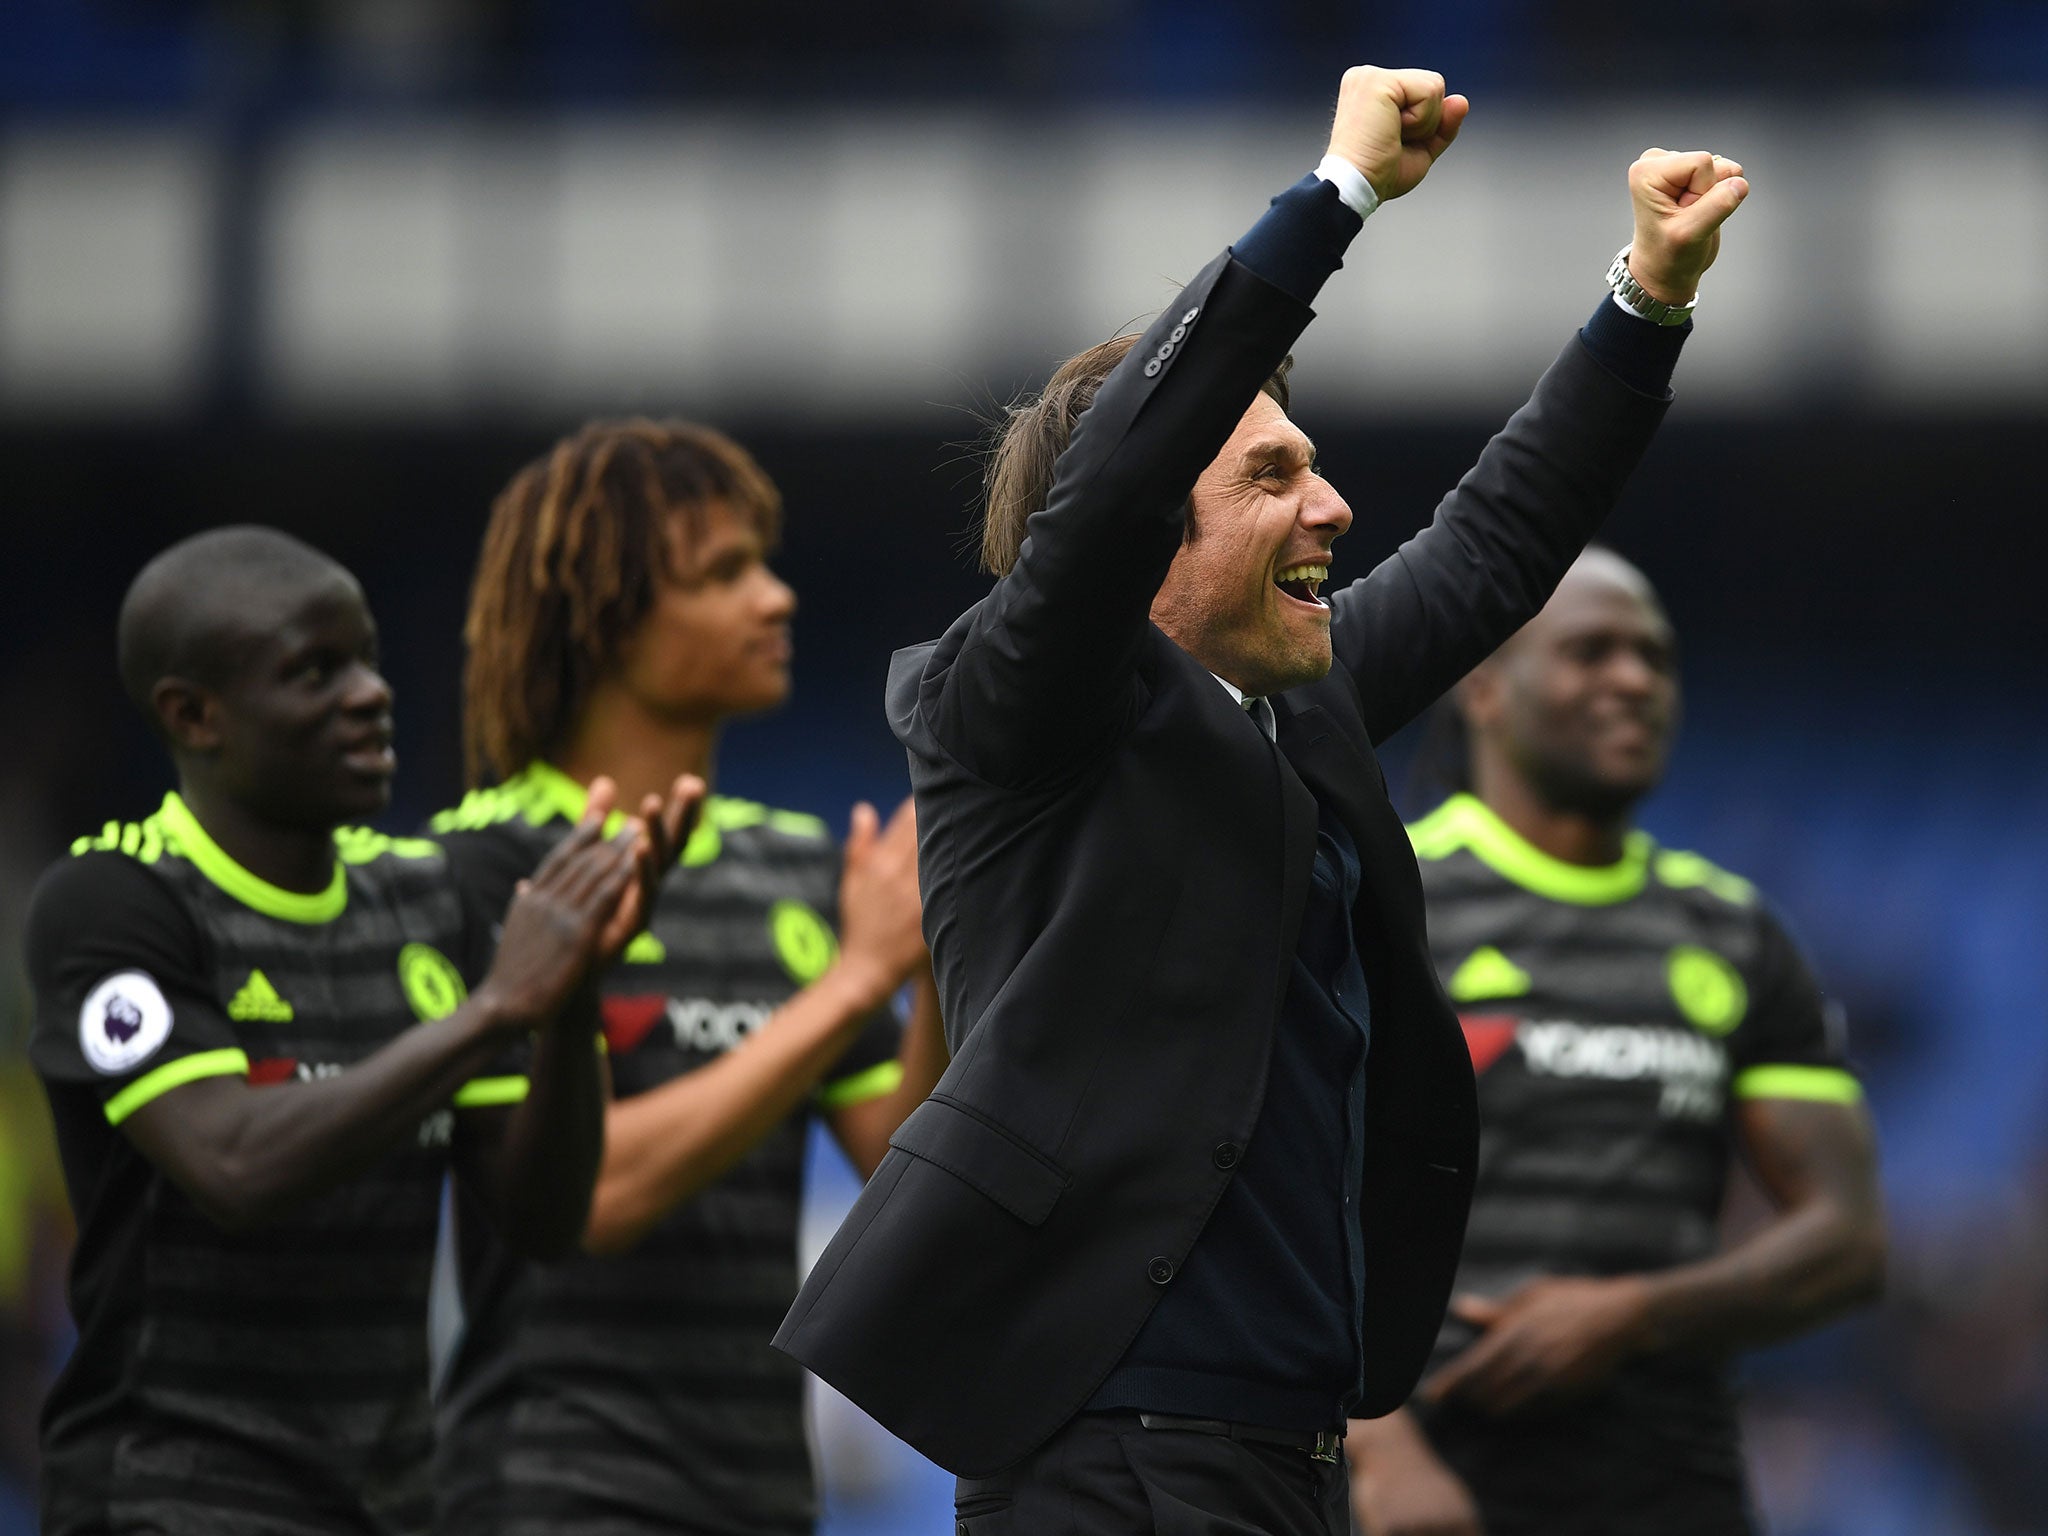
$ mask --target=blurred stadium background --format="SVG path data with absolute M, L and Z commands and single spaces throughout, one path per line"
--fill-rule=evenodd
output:
M 2048 1532 L 2048 647 L 2041 441 L 2048 430 L 2048 8 L 2034 0 L 1715 0 L 1649 12 L 1578 0 L 1453 0 L 1396 8 L 1317 0 L 877 0 L 855 7 L 796 0 L 6 0 L 0 7 L 0 721 L 0 1536 L 31 1530 L 35 1406 L 68 1341 L 60 1288 L 69 1221 L 24 1043 L 18 924 L 32 878 L 76 833 L 155 803 L 167 770 L 115 686 L 111 622 L 122 586 L 150 551 L 202 525 L 268 520 L 326 547 L 362 575 L 385 630 L 404 761 L 394 830 L 457 794 L 458 623 L 487 502 L 510 470 L 587 414 L 700 414 L 752 444 L 790 501 L 784 568 L 802 595 L 796 701 L 729 740 L 720 775 L 733 791 L 829 815 L 906 788 L 877 706 L 888 650 L 934 633 L 981 589 L 968 557 L 977 415 L 1077 348 L 1154 309 L 1315 157 L 1339 67 L 1362 59 L 1437 66 L 1476 103 L 1464 140 L 1419 197 L 1375 221 L 1299 353 L 1299 413 L 1360 515 L 1336 576 L 1358 575 L 1419 522 L 1587 309 L 1626 226 L 1622 168 L 1647 143 L 1713 148 L 1745 160 L 1756 189 L 1709 280 L 1674 414 L 1610 533 L 1662 586 L 1685 643 L 1690 723 L 1650 827 L 1758 880 L 1782 904 L 1850 1013 L 1882 1133 L 1897 1257 L 1878 1311 L 1752 1362 L 1751 1456 L 1778 1536 Z M 949 1482 L 830 1399 L 818 1405 L 831 1536 L 944 1530 Z M 850 1198 L 851 1174 L 820 1157 L 814 1243 Z

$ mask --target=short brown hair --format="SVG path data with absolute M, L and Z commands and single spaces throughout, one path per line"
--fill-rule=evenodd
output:
M 675 578 L 677 555 L 696 541 L 710 506 L 723 503 L 751 524 L 771 549 L 779 537 L 783 504 L 775 486 L 745 449 L 715 429 L 682 420 L 629 419 L 590 422 L 519 471 L 496 499 L 480 554 L 466 621 L 464 740 L 468 777 L 477 783 L 486 771 L 503 778 L 563 747 L 595 685 L 654 605 L 661 580 Z
M 1045 506 L 1057 461 L 1070 442 L 1074 427 L 1110 374 L 1141 337 L 1135 333 L 1118 336 L 1075 355 L 1059 366 L 1040 395 L 1014 404 L 994 427 L 987 458 L 981 537 L 982 566 L 992 575 L 1006 575 L 1020 554 L 1028 519 Z M 1288 378 L 1293 360 L 1289 355 L 1260 388 L 1286 411 L 1290 401 Z

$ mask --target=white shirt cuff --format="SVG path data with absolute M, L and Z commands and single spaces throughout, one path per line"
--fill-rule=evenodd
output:
M 1343 201 L 1364 220 L 1369 218 L 1381 201 L 1363 173 L 1350 161 L 1336 154 L 1328 154 L 1321 160 L 1314 173 L 1317 177 L 1332 184 Z
M 1618 292 L 1610 292 L 1610 298 L 1615 306 L 1634 319 L 1644 324 L 1653 324 L 1624 301 Z

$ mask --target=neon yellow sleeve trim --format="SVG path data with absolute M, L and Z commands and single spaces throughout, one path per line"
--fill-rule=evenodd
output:
M 456 1092 L 452 1102 L 457 1108 L 491 1107 L 521 1103 L 527 1098 L 529 1091 L 529 1080 L 523 1076 L 499 1076 L 471 1080 Z
M 135 1112 L 173 1089 L 204 1078 L 247 1074 L 249 1063 L 246 1053 L 236 1047 L 195 1053 L 164 1064 L 129 1084 L 105 1103 L 104 1112 L 110 1126 L 118 1126 Z
M 823 1086 L 818 1092 L 817 1101 L 820 1108 L 828 1111 L 851 1107 L 893 1093 L 903 1082 L 903 1069 L 899 1061 L 889 1060 L 875 1065 L 855 1074 Z
M 1861 1085 L 1853 1075 L 1839 1068 L 1790 1065 L 1768 1065 L 1751 1068 L 1737 1074 L 1731 1089 L 1737 1098 L 1766 1098 L 1849 1104 L 1860 1103 L 1864 1097 Z

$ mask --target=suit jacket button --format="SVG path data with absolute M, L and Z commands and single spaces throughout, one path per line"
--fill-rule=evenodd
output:
M 1215 1148 L 1211 1158 L 1218 1169 L 1226 1171 L 1236 1167 L 1241 1155 L 1241 1150 L 1236 1144 L 1225 1141 Z
M 1187 327 L 1184 323 L 1176 326 L 1170 334 L 1169 339 L 1172 343 L 1177 344 L 1184 340 L 1187 334 Z
M 1148 1267 L 1148 1278 L 1156 1285 L 1164 1286 L 1172 1280 L 1175 1270 L 1173 1263 L 1165 1256 L 1157 1256 L 1150 1260 Z
M 1156 377 L 1161 370 L 1162 364 L 1156 357 L 1147 361 L 1143 370 L 1146 377 Z
M 1183 325 L 1191 325 L 1197 318 L 1200 312 L 1199 307 L 1193 307 L 1184 313 L 1179 322 Z

